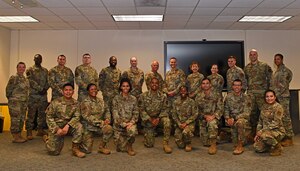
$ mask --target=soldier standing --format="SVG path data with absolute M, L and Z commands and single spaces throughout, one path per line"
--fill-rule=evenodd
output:
M 30 84 L 30 89 L 28 107 L 28 111 L 26 123 L 27 137 L 27 139 L 31 140 L 33 139 L 32 132 L 33 128 L 34 130 L 34 121 L 36 117 L 37 119 L 37 129 L 38 131 L 36 135 L 38 136 L 42 136 L 46 134 L 48 134 L 43 130 L 46 126 L 46 116 L 45 111 L 48 105 L 47 96 L 47 90 L 49 89 L 48 78 L 48 70 L 45 68 L 41 66 L 42 62 L 42 57 L 39 53 L 34 56 L 34 60 L 35 64 L 26 71 L 26 74 Z
M 157 78 L 159 82 L 159 91 L 162 91 L 164 83 L 163 77 L 162 77 L 160 73 L 158 73 L 159 66 L 159 62 L 157 61 L 153 61 L 151 65 L 151 71 L 145 75 L 145 80 L 147 87 L 148 91 L 149 90 L 151 89 L 150 84 L 151 86 L 151 81 L 153 77 Z
M 210 74 L 207 78 L 210 80 L 211 84 L 211 88 L 213 92 L 219 94 L 222 98 L 222 92 L 224 84 L 224 79 L 222 75 L 218 74 L 218 66 L 217 64 L 213 64 L 211 67 L 211 76 Z
M 137 66 L 137 58 L 135 57 L 131 57 L 130 59 L 130 63 L 131 67 L 126 71 L 123 72 L 122 77 L 123 78 L 128 78 L 130 81 L 132 85 L 132 89 L 130 93 L 130 94 L 134 96 L 138 99 L 140 95 L 142 92 L 142 88 L 144 81 L 144 72 L 140 69 Z
M 253 49 L 249 52 L 250 63 L 244 68 L 244 70 L 248 85 L 247 93 L 251 96 L 252 100 L 252 112 L 250 116 L 250 122 L 252 129 L 252 135 L 253 137 L 256 132 L 255 130 L 256 128 L 259 116 L 259 112 L 261 108 L 264 103 L 264 92 L 269 89 L 270 81 L 272 74 L 272 70 L 270 66 L 265 63 L 258 61 L 258 54 L 257 50 Z
M 223 113 L 224 106 L 223 103 L 222 98 L 219 93 L 213 92 L 211 88 L 211 83 L 209 79 L 205 77 L 202 81 L 201 86 L 202 91 L 198 94 L 197 95 L 195 101 L 198 107 L 199 113 L 200 136 L 204 145 L 205 146 L 209 146 L 209 148 L 208 153 L 212 155 L 216 154 L 217 150 L 216 143 L 218 132 L 218 124 L 221 117 Z
M 282 148 L 280 143 L 283 138 L 284 138 L 285 134 L 285 129 L 283 126 L 282 119 L 284 110 L 281 105 L 277 102 L 276 101 L 276 95 L 274 91 L 270 90 L 268 90 L 265 94 L 265 104 L 262 106 L 260 115 L 256 131 L 256 135 L 254 139 L 255 143 L 254 144 L 255 151 L 260 153 L 263 152 L 270 150 L 270 155 L 272 156 L 276 156 L 281 155 Z
M 234 56 L 229 56 L 228 59 L 228 63 L 229 69 L 228 69 L 226 74 L 227 84 L 227 91 L 230 92 L 231 92 L 233 87 L 231 86 L 234 84 L 232 84 L 234 80 L 238 79 L 242 81 L 242 88 L 243 92 L 245 92 L 247 87 L 247 84 L 244 71 L 240 67 L 236 66 L 236 57 Z
M 199 66 L 198 62 L 193 61 L 191 65 L 190 64 L 190 69 L 192 72 L 192 73 L 188 75 L 187 80 L 187 84 L 189 95 L 190 98 L 195 99 L 196 95 L 198 92 L 203 78 L 204 78 L 203 74 L 199 73 Z
M 24 62 L 19 62 L 17 65 L 17 74 L 10 77 L 8 83 L 6 87 L 6 96 L 8 100 L 8 104 L 9 112 L 11 120 L 11 125 L 10 130 L 13 137 L 13 138 L 12 142 L 17 143 L 21 143 L 26 142 L 26 138 L 25 140 L 21 135 L 26 115 L 29 92 L 30 87 L 28 79 L 24 76 L 24 71 L 25 73 L 26 66 Z
M 57 61 L 58 65 L 49 70 L 49 78 L 48 76 L 49 81 L 48 81 L 50 86 L 52 90 L 52 101 L 57 98 L 63 96 L 63 92 L 62 89 L 63 85 L 67 83 L 71 83 L 74 87 L 74 75 L 71 69 L 65 66 L 66 62 L 66 58 L 65 55 L 60 55 L 57 57 Z
M 116 67 L 117 65 L 117 59 L 115 56 L 111 56 L 109 59 L 109 65 L 111 65 L 107 67 L 102 69 L 99 75 L 99 87 L 102 92 L 104 102 L 106 103 L 110 110 L 112 110 L 112 101 L 115 96 L 119 94 L 119 90 L 118 89 L 121 77 L 121 70 Z
M 195 126 L 195 121 L 198 116 L 198 110 L 194 100 L 188 97 L 188 94 L 187 87 L 183 86 L 180 89 L 180 97 L 177 98 L 174 102 L 172 108 L 172 116 L 176 126 L 174 137 L 175 137 L 175 143 L 177 144 L 178 148 L 185 148 L 185 152 L 190 152 L 192 149 L 191 143 Z
M 93 143 L 94 139 L 93 138 L 95 134 L 103 135 L 103 137 L 99 144 L 98 153 L 102 153 L 107 155 L 111 153 L 109 149 L 107 148 L 107 144 L 112 136 L 113 134 L 113 129 L 111 125 L 110 127 L 111 120 L 111 116 L 110 111 L 107 105 L 108 104 L 105 104 L 103 100 L 97 97 L 98 92 L 97 87 L 95 84 L 92 83 L 87 86 L 88 93 L 89 93 L 88 97 L 81 102 L 81 114 L 82 118 L 81 122 L 84 128 L 83 137 L 83 148 L 87 153 L 91 153 L 92 151 Z
M 49 155 L 59 155 L 64 145 L 64 138 L 68 133 L 72 135 L 72 152 L 74 156 L 81 158 L 85 157 L 85 153 L 81 152 L 79 148 L 82 142 L 82 138 L 83 128 L 80 122 L 80 112 L 79 103 L 74 99 L 72 97 L 74 93 L 74 88 L 72 84 L 66 83 L 63 87 L 63 97 L 58 98 L 51 102 L 46 112 L 47 114 L 47 124 L 49 128 L 48 136 L 46 135 L 43 136 L 43 140 L 45 141 L 47 150 Z
M 83 55 L 82 60 L 83 64 L 75 68 L 75 81 L 78 86 L 78 101 L 80 102 L 87 97 L 88 94 L 87 89 L 87 85 L 91 83 L 98 85 L 98 75 L 96 69 L 95 69 L 91 66 L 91 55 L 87 53 Z
M 284 110 L 284 114 L 282 119 L 284 128 L 285 128 L 286 134 L 284 138 L 281 143 L 284 147 L 293 145 L 293 141 L 294 133 L 292 128 L 292 124 L 290 115 L 290 111 L 289 106 L 290 98 L 289 85 L 292 79 L 293 75 L 290 69 L 287 68 L 283 63 L 283 55 L 281 54 L 276 54 L 274 57 L 274 62 L 277 67 L 277 69 L 272 76 L 271 85 L 270 89 L 274 90 L 277 96 L 277 98 L 279 102 L 282 106 Z
M 128 78 L 122 78 L 120 82 L 120 86 L 119 88 L 120 94 L 114 97 L 113 102 L 113 113 L 112 111 L 114 121 L 113 125 L 115 142 L 117 151 L 121 151 L 123 152 L 127 151 L 128 155 L 133 156 L 137 153 L 134 151 L 132 146 L 135 141 L 135 137 L 138 133 L 136 123 L 138 119 L 139 113 L 137 98 L 130 94 L 131 89 L 132 89 L 130 81 Z
M 144 145 L 149 148 L 153 147 L 154 146 L 155 138 L 155 131 L 156 127 L 160 124 L 163 125 L 164 133 L 163 144 L 163 148 L 166 153 L 172 153 L 172 149 L 169 145 L 170 134 L 171 130 L 171 125 L 168 113 L 167 104 L 167 99 L 165 95 L 160 91 L 159 90 L 160 84 L 159 80 L 155 77 L 152 77 L 150 84 L 150 90 L 146 92 L 143 93 L 140 97 L 140 108 L 141 114 L 142 124 L 144 128 Z
M 250 134 L 251 128 L 249 121 L 252 108 L 250 96 L 247 95 L 242 92 L 242 81 L 238 79 L 237 79 L 232 82 L 232 91 L 228 93 L 228 94 L 225 99 L 224 110 L 224 117 L 227 124 L 231 129 L 231 134 L 234 145 L 234 149 L 233 154 L 238 155 L 243 153 L 244 151 L 243 145 L 247 142 L 246 141 L 247 134 Z

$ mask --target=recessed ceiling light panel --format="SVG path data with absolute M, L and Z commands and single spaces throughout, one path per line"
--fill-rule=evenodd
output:
M 124 21 L 122 22 L 129 21 L 133 21 L 137 22 L 142 21 L 163 21 L 163 15 L 112 15 L 115 21 Z
M 238 21 L 240 22 L 282 22 L 292 17 L 293 16 L 245 16 Z
M 10 22 L 8 23 L 15 22 L 39 22 L 39 21 L 35 19 L 30 16 L 0 16 L 0 22 Z

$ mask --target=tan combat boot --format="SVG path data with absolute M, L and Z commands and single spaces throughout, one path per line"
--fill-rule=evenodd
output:
M 48 134 L 45 130 L 41 129 L 38 129 L 37 132 L 36 136 L 43 136 Z
M 127 151 L 128 155 L 133 156 L 137 155 L 136 154 L 136 152 L 134 151 L 131 143 L 128 143 L 127 147 Z
M 192 151 L 192 147 L 191 144 L 187 144 L 185 147 L 185 151 L 188 152 Z
M 33 139 L 32 130 L 27 130 L 27 140 L 32 140 Z
M 12 142 L 15 143 L 23 143 L 27 141 L 27 140 L 22 137 L 21 134 L 22 133 L 14 133 L 12 134 L 13 138 Z
M 106 154 L 104 155 L 108 155 L 112 152 L 107 148 L 106 143 L 105 144 L 102 140 L 99 145 L 99 147 L 98 152 L 101 153 Z
M 238 155 L 243 153 L 244 152 L 243 143 L 243 142 L 239 140 L 238 143 L 233 152 L 234 155 Z
M 281 155 L 282 149 L 281 143 L 277 143 L 277 145 L 273 148 L 272 148 L 270 152 L 270 156 L 277 156 Z
M 213 155 L 217 153 L 216 140 L 217 139 L 210 139 L 210 144 L 211 144 L 208 150 L 208 154 Z
M 281 145 L 284 147 L 292 146 L 293 144 L 293 139 L 291 138 L 284 138 L 286 139 L 282 140 Z
M 168 154 L 172 153 L 172 149 L 169 145 L 168 142 L 163 142 L 163 148 L 164 152 Z
M 81 152 L 79 148 L 80 145 L 76 143 L 73 143 L 72 146 L 72 151 L 73 155 L 80 158 L 84 158 L 85 157 L 85 153 Z

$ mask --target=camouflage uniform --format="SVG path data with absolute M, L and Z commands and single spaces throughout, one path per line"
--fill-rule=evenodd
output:
M 198 107 L 199 113 L 200 136 L 204 145 L 209 145 L 208 139 L 216 139 L 218 134 L 218 124 L 220 119 L 223 114 L 224 107 L 222 99 L 219 94 L 212 91 L 210 91 L 209 95 L 205 95 L 205 93 L 204 92 L 200 92 L 196 97 L 195 101 Z M 215 119 L 210 122 L 207 122 L 204 117 L 204 115 L 214 115 Z
M 12 134 L 20 133 L 22 131 L 26 115 L 27 106 L 29 93 L 29 87 L 30 89 L 29 81 L 25 76 L 16 74 L 10 77 L 8 83 L 6 87 L 6 96 L 8 100 L 8 104 L 9 112 L 11 120 L 11 125 L 10 130 Z
M 285 129 L 284 129 L 282 121 L 283 113 L 284 112 L 282 106 L 278 103 L 277 102 L 273 104 L 266 104 L 262 106 L 261 112 L 258 123 L 257 128 L 257 132 L 261 131 L 261 135 L 258 141 L 257 140 L 254 144 L 255 151 L 260 152 L 264 152 L 270 149 L 275 147 L 281 141 L 285 135 Z
M 195 128 L 195 121 L 198 116 L 198 110 L 194 100 L 188 97 L 184 100 L 182 100 L 180 96 L 174 102 L 172 108 L 172 117 L 176 124 L 175 135 L 174 133 L 175 141 L 175 142 L 179 148 L 183 148 L 187 145 L 191 144 L 192 139 L 194 130 Z M 188 124 L 187 125 L 184 129 L 179 128 L 181 127 L 178 126 L 184 123 Z
M 119 94 L 119 87 L 121 76 L 121 71 L 117 68 L 113 68 L 109 66 L 107 67 L 102 69 L 99 75 L 99 87 L 102 92 L 104 102 L 108 105 L 109 109 L 112 110 L 112 101 L 115 96 Z
M 234 92 L 230 92 L 226 97 L 225 99 L 224 110 L 224 117 L 225 119 L 229 119 L 233 118 L 234 120 L 234 124 L 231 128 L 231 133 L 234 144 L 237 144 L 238 141 L 246 142 L 246 138 L 247 136 L 251 131 L 251 127 L 249 122 L 250 118 L 251 110 L 252 110 L 251 97 L 241 92 L 241 94 L 239 95 L 235 95 Z
M 126 147 L 129 144 L 133 144 L 135 140 L 135 136 L 138 134 L 137 130 L 136 121 L 137 123 L 139 113 L 138 109 L 137 100 L 135 96 L 129 95 L 128 97 L 124 97 L 120 94 L 116 96 L 115 96 L 113 100 L 113 114 L 114 124 L 113 122 L 114 134 L 115 142 L 117 149 L 117 151 L 123 151 L 123 152 L 127 150 Z M 129 122 L 133 124 L 133 126 L 128 129 L 126 129 L 126 123 L 130 123 Z
M 218 74 L 212 74 L 210 75 L 206 78 L 210 79 L 211 85 L 212 85 L 211 90 L 216 93 L 220 95 L 222 98 L 222 92 L 224 84 L 224 79 L 222 75 Z
M 146 147 L 150 147 L 154 146 L 155 138 L 155 128 L 157 127 L 154 127 L 149 119 L 159 118 L 160 123 L 158 124 L 163 125 L 164 131 L 164 136 L 163 140 L 164 144 L 168 144 L 170 137 L 171 125 L 167 109 L 167 100 L 166 96 L 159 91 L 155 92 L 154 93 L 151 89 L 141 95 L 139 101 L 140 99 L 140 108 L 141 114 L 142 124 L 144 128 L 144 144 Z
M 292 123 L 291 121 L 289 105 L 290 99 L 289 85 L 292 79 L 293 75 L 290 69 L 289 69 L 283 64 L 279 66 L 275 72 L 272 77 L 270 89 L 274 90 L 276 94 L 277 98 L 279 102 L 282 106 L 284 110 L 284 114 L 282 119 L 284 128 L 285 128 L 286 134 L 286 135 L 288 138 L 292 138 L 294 135 L 292 127 Z
M 245 92 L 247 88 L 247 82 L 246 80 L 244 71 L 239 67 L 238 66 L 234 66 L 234 67 L 228 69 L 226 74 L 227 84 L 227 91 L 230 92 L 232 91 L 232 84 L 234 80 L 238 79 L 242 81 L 242 88 L 243 92 Z
M 202 73 L 196 72 L 198 73 L 193 73 L 188 75 L 187 80 L 187 85 L 189 94 L 192 94 L 192 98 L 190 95 L 191 98 L 195 99 L 196 95 L 199 91 L 201 83 L 204 77 Z
M 71 69 L 67 67 L 63 66 L 64 67 L 58 66 L 56 66 L 49 70 L 48 82 L 52 90 L 52 100 L 57 99 L 55 98 L 61 97 L 63 96 L 62 91 L 63 85 L 67 83 L 69 83 L 73 85 L 74 87 L 74 75 Z
M 65 100 L 65 97 L 60 97 L 51 102 L 46 111 L 46 118 L 47 124 L 49 128 L 48 137 L 49 138 L 47 142 L 46 143 L 46 148 L 49 154 L 52 155 L 56 155 L 60 154 L 64 144 L 64 136 L 62 136 L 56 135 L 58 129 L 63 127 L 68 124 L 70 126 L 69 128 L 69 132 L 67 132 L 73 135 L 72 141 L 73 143 L 78 144 L 82 142 L 82 138 L 83 128 L 81 123 L 80 122 L 80 114 L 79 103 L 74 99 L 69 100 Z
M 75 81 L 78 86 L 78 101 L 80 102 L 86 98 L 88 94 L 87 87 L 88 84 L 92 83 L 98 86 L 98 75 L 96 70 L 92 67 L 88 65 L 83 65 L 83 64 L 77 67 L 76 66 L 75 73 Z
M 32 130 L 34 127 L 34 121 L 36 113 L 37 113 L 37 127 L 38 129 L 42 129 L 46 127 L 46 116 L 45 111 L 48 105 L 47 92 L 49 88 L 48 79 L 48 70 L 45 68 L 34 65 L 34 66 L 30 67 L 26 72 L 27 78 L 29 81 L 30 85 L 30 89 L 28 105 L 28 112 L 26 122 L 26 130 Z
M 152 89 L 150 87 L 150 85 L 152 78 L 157 78 L 159 82 L 159 91 L 162 91 L 163 89 L 164 82 L 163 78 L 160 73 L 157 72 L 155 73 L 151 71 L 145 75 L 145 80 L 147 88 L 148 90 Z
M 259 61 L 255 64 L 253 64 L 249 63 L 244 69 L 248 85 L 247 93 L 251 96 L 252 100 L 252 112 L 250 116 L 250 123 L 254 132 L 255 128 L 256 129 L 257 122 L 259 117 L 259 113 L 258 109 L 260 110 L 263 104 L 265 103 L 264 98 L 264 94 L 266 90 L 268 90 L 270 84 L 270 80 L 272 75 L 272 70 L 270 66 L 265 63 Z
M 110 111 L 107 105 L 105 104 L 104 103 L 102 99 L 96 97 L 95 99 L 88 96 L 86 99 L 81 102 L 81 114 L 82 118 L 81 122 L 84 128 L 83 135 L 83 147 L 86 151 L 91 152 L 92 150 L 93 142 L 93 138 L 94 134 L 103 134 L 102 142 L 106 144 L 107 143 L 108 143 L 113 134 L 113 130 L 111 126 L 109 125 L 105 125 L 104 121 L 107 119 L 110 121 L 111 120 L 111 116 Z
M 123 72 L 122 77 L 123 78 L 127 78 L 129 79 L 132 86 L 132 90 L 131 90 L 130 94 L 138 98 L 142 92 L 142 88 L 144 81 L 144 72 L 140 69 L 134 70 L 131 68 L 127 69 L 129 70 Z

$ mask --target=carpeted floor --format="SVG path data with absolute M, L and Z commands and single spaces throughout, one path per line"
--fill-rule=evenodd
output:
M 173 154 L 165 154 L 162 149 L 162 137 L 157 137 L 155 147 L 153 148 L 145 148 L 142 143 L 143 137 L 139 134 L 134 145 L 137 155 L 133 157 L 128 156 L 127 153 L 120 153 L 115 151 L 115 147 L 112 140 L 109 145 L 112 150 L 112 154 L 105 156 L 96 152 L 99 140 L 99 136 L 95 140 L 94 151 L 85 158 L 81 159 L 71 155 L 71 137 L 66 137 L 64 149 L 59 156 L 51 156 L 47 155 L 44 144 L 41 137 L 35 137 L 35 139 L 22 144 L 11 143 L 11 136 L 9 132 L 0 133 L 0 170 L 6 171 L 9 170 L 57 170 L 103 170 L 107 171 L 120 170 L 126 171 L 135 170 L 151 170 L 155 171 L 162 170 L 234 170 L 292 170 L 300 170 L 300 134 L 295 137 L 294 146 L 284 148 L 282 156 L 276 157 L 271 157 L 268 153 L 262 154 L 255 153 L 252 146 L 247 146 L 245 152 L 241 155 L 232 155 L 232 143 L 218 144 L 218 153 L 215 155 L 210 155 L 206 152 L 208 148 L 201 145 L 199 137 L 194 137 L 193 142 L 193 151 L 188 153 L 183 150 L 179 149 L 175 146 L 173 137 L 170 144 L 173 148 Z

